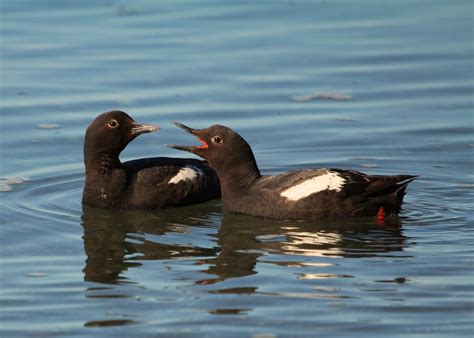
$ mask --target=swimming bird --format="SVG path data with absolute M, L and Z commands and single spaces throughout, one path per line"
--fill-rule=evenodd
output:
M 230 128 L 220 125 L 214 125 L 205 129 L 193 129 L 175 121 L 175 125 L 194 135 L 201 142 L 200 146 L 167 145 L 173 148 L 193 153 L 207 160 L 217 173 L 221 184 L 221 196 L 224 209 L 231 212 L 277 219 L 312 219 L 349 218 L 361 216 L 382 216 L 386 214 L 394 214 L 399 213 L 407 185 L 416 177 L 411 175 L 397 175 L 393 176 L 369 175 L 356 171 L 331 168 L 310 169 L 288 172 L 272 176 L 261 175 L 251 148 L 241 136 Z
M 153 209 L 180 206 L 199 203 L 220 197 L 220 192 L 218 179 L 214 170 L 201 160 L 160 157 L 138 159 L 122 163 L 119 158 L 121 151 L 134 139 L 141 134 L 157 131 L 159 126 L 147 124 L 138 124 L 125 112 L 115 110 L 98 115 L 86 130 L 84 145 L 85 183 L 82 200 L 83 205 L 106 209 Z

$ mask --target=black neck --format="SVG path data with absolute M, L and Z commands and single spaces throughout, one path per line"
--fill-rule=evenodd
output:
M 226 170 L 217 170 L 221 186 L 222 197 L 223 199 L 230 198 L 236 194 L 240 194 L 244 191 L 248 190 L 255 182 L 261 175 L 255 160 L 249 162 L 241 163 Z
M 98 153 L 84 157 L 84 160 L 86 172 L 97 172 L 101 174 L 107 174 L 112 173 L 113 169 L 120 168 L 122 165 L 117 154 L 106 152 Z

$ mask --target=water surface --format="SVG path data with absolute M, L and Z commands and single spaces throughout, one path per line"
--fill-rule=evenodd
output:
M 43 2 L 27 0 L 0 2 L 1 177 L 10 181 L 2 181 L 1 204 L 0 331 L 3 336 L 241 336 L 246 337 L 265 336 L 468 336 L 474 328 L 473 223 L 474 216 L 473 6 L 471 1 L 345 1 L 209 2 L 201 3 L 136 1 L 129 5 L 119 1 Z M 123 160 L 149 156 L 192 156 L 166 147 L 162 144 L 192 142 L 188 136 L 168 123 L 175 120 L 200 128 L 217 122 L 234 128 L 251 143 L 263 174 L 310 167 L 340 167 L 375 174 L 409 174 L 421 176 L 410 185 L 401 217 L 381 225 L 370 219 L 341 222 L 284 222 L 223 213 L 219 200 L 191 207 L 152 212 L 107 212 L 80 206 L 83 181 L 82 145 L 85 128 L 98 113 L 113 109 L 128 111 L 137 121 L 160 124 L 163 130 L 137 138 L 122 154 Z

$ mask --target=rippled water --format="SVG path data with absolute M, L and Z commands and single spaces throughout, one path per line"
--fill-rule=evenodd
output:
M 299 1 L 206 3 L 134 1 L 132 5 L 117 1 L 24 1 L 0 1 L 1 173 L 1 191 L 0 324 L 1 335 L 62 336 L 249 336 L 468 336 L 474 328 L 473 212 L 474 132 L 473 97 L 474 82 L 473 6 L 471 1 Z M 80 202 L 83 182 L 82 145 L 84 130 L 97 113 L 113 109 L 127 110 L 139 122 L 160 123 L 162 131 L 137 138 L 123 153 L 122 160 L 150 156 L 188 156 L 161 145 L 188 142 L 190 138 L 167 122 L 175 120 L 200 128 L 217 122 L 237 129 L 252 145 L 262 171 L 267 174 L 298 168 L 333 166 L 380 174 L 406 173 L 420 176 L 409 188 L 401 217 L 379 226 L 372 219 L 341 223 L 282 222 L 222 213 L 220 202 L 154 212 L 109 212 L 82 208 Z

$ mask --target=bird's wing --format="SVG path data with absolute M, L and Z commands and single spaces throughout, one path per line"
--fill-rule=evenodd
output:
M 258 183 L 258 187 L 262 189 L 276 191 L 283 191 L 306 181 L 313 178 L 327 173 L 327 169 L 307 169 L 309 170 L 292 171 L 276 175 L 262 177 Z

